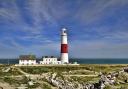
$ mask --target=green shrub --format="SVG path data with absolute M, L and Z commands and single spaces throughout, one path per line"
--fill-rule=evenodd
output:
M 47 85 L 48 84 L 43 84 L 42 87 L 42 89 L 52 89 L 51 86 Z
M 108 85 L 106 85 L 104 89 L 112 89 L 112 87 Z
M 121 86 L 121 88 L 119 89 L 128 89 L 126 86 Z

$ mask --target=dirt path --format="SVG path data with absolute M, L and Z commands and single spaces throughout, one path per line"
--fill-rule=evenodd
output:
M 73 76 L 82 77 L 97 77 L 99 75 L 77 75 L 73 74 L 75 75 L 62 75 L 65 76 L 71 76 L 69 77 Z
M 55 87 L 44 81 L 36 81 L 39 83 L 43 85 L 44 84 L 45 84 L 51 87 L 51 89 L 57 89 L 59 88 Z
M 21 70 L 20 68 L 14 67 L 16 69 L 20 72 L 25 75 L 29 75 L 29 74 Z
M 38 79 L 42 77 L 38 74 L 30 74 L 23 71 L 19 68 L 16 68 L 17 70 L 21 72 L 21 73 L 27 77 L 32 78 L 30 79 L 35 79 L 35 81 L 43 85 L 44 84 L 48 85 L 49 86 L 53 89 L 57 89 L 59 88 L 55 87 L 44 81 L 37 80 L 38 77 Z M 18 75 L 17 77 L 19 77 Z
M 13 87 L 7 83 L 6 82 L 2 83 L 4 82 L 0 82 L 0 89 L 15 89 L 17 88 Z

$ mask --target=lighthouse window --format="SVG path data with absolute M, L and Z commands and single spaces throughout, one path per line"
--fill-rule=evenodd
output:
M 63 32 L 66 33 L 66 31 Z

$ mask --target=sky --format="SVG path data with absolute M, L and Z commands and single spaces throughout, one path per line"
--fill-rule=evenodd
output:
M 20 55 L 29 54 L 34 54 L 39 57 L 46 55 L 53 55 L 59 57 L 60 53 L 60 33 L 62 28 L 66 28 L 68 33 L 69 53 L 69 58 L 128 58 L 128 0 L 0 0 L 0 58 L 16 58 Z

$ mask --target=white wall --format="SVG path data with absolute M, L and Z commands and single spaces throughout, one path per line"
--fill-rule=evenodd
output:
M 61 64 L 61 61 L 57 61 L 57 58 L 43 58 L 43 61 L 40 61 L 40 64 Z
M 36 64 L 36 60 L 19 60 L 19 64 L 22 65 L 29 65 Z

